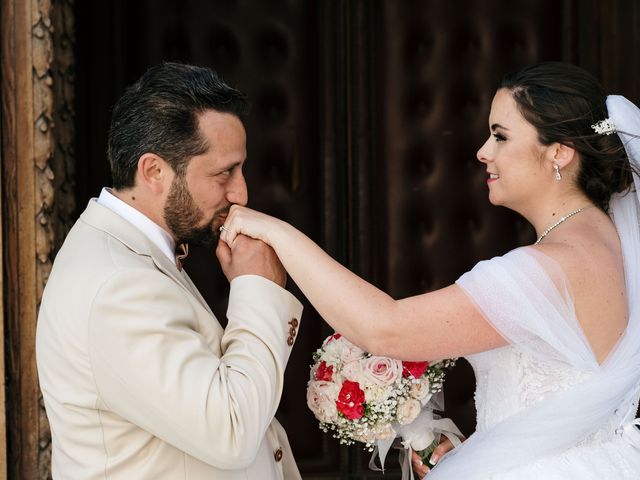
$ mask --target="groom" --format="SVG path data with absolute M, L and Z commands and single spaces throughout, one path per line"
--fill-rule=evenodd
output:
M 39 377 L 52 434 L 52 471 L 54 479 L 101 479 L 122 480 L 300 479 L 285 432 L 274 417 L 281 396 L 284 370 L 297 332 L 302 306 L 284 287 L 286 275 L 274 252 L 263 243 L 242 237 L 232 256 L 224 241 L 218 243 L 216 253 L 230 284 L 228 327 L 224 331 L 181 265 L 189 244 L 213 244 L 232 204 L 247 204 L 247 192 L 242 170 L 246 155 L 246 138 L 242 121 L 248 105 L 243 94 L 225 84 L 209 69 L 167 62 L 152 68 L 120 98 L 113 111 L 108 150 L 114 189 L 103 189 L 98 199 L 92 199 L 66 239 L 56 259 L 44 293 L 38 319 L 36 352 Z

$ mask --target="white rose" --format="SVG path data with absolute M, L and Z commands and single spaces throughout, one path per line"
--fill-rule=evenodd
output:
M 363 377 L 373 384 L 384 386 L 388 386 L 394 384 L 400 377 L 402 373 L 402 363 L 399 361 L 385 357 L 371 356 L 363 361 Z
M 398 405 L 397 414 L 397 419 L 400 424 L 405 425 L 409 424 L 417 417 L 421 410 L 421 404 L 418 400 L 412 399 L 407 399 Z
M 393 386 L 382 386 L 374 384 L 365 384 L 363 388 L 365 392 L 365 397 L 367 402 L 381 402 L 389 397 L 393 389 Z
M 309 408 L 314 414 L 319 421 L 327 423 L 334 423 L 338 417 L 338 412 L 336 406 L 336 402 L 340 389 L 338 385 L 332 382 L 322 381 L 311 381 L 308 386 L 307 393 L 307 404 Z
M 362 431 L 358 434 L 354 435 L 354 439 L 361 442 L 371 444 L 378 440 L 383 440 L 391 438 L 395 438 L 397 434 L 390 424 L 385 424 L 375 427 L 369 427 L 366 431 Z
M 385 424 L 380 426 L 376 429 L 376 433 L 375 437 L 379 440 L 383 440 L 391 438 L 395 438 L 397 434 L 390 424 Z
M 356 360 L 345 364 L 340 372 L 343 378 L 352 381 L 360 383 L 362 382 L 362 366 L 360 361 Z
M 430 385 L 428 379 L 422 379 L 416 383 L 412 383 L 410 391 L 410 396 L 415 399 L 422 401 L 423 404 L 427 402 L 425 401 L 430 393 Z
M 353 435 L 353 439 L 360 442 L 368 444 L 370 444 L 374 443 L 377 439 L 375 432 L 373 429 L 370 428 L 365 431 L 360 432 L 359 434 L 355 434 Z
M 344 339 L 344 343 L 345 347 L 343 351 L 342 359 L 344 363 L 349 363 L 353 361 L 359 360 L 363 358 L 365 354 L 364 350 L 355 345 L 348 341 L 349 340 Z
M 360 359 L 364 356 L 364 351 L 350 342 L 345 337 L 339 337 L 341 338 L 325 341 L 323 358 L 334 363 L 343 364 L 349 363 L 352 361 Z

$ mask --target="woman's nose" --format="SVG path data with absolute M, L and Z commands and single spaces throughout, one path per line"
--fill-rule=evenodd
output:
M 477 152 L 476 156 L 479 161 L 486 164 L 490 161 L 488 153 L 488 144 L 490 139 L 488 139 Z

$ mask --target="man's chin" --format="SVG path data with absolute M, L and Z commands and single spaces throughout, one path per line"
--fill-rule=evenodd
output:
M 191 246 L 196 246 L 209 247 L 216 246 L 220 237 L 220 228 L 226 219 L 226 215 L 223 217 L 217 217 L 210 223 L 204 226 L 192 229 L 182 238 L 181 242 L 187 243 Z
M 188 237 L 181 240 L 193 247 L 211 247 L 217 245 L 219 238 L 219 232 L 207 229 L 206 231 L 202 231 L 192 232 Z

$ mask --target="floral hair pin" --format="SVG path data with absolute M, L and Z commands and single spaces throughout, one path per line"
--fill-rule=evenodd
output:
M 605 135 L 609 135 L 617 132 L 614 123 L 609 117 L 605 119 L 600 121 L 590 126 L 597 134 Z

